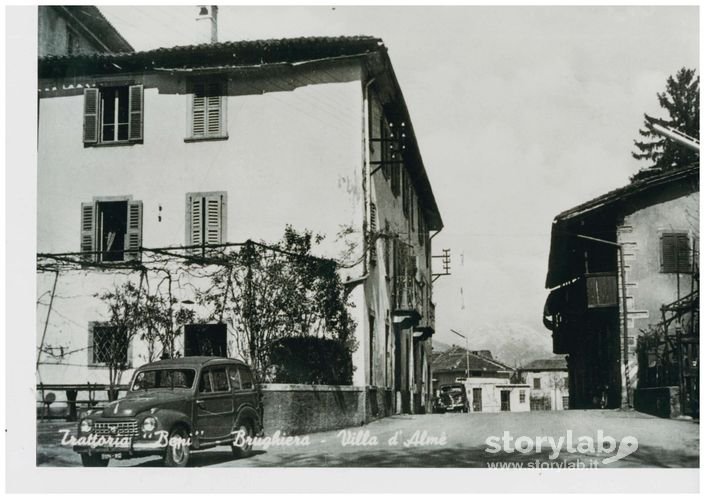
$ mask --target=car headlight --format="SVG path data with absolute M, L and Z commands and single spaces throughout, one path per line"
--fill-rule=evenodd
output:
M 149 416 L 143 420 L 142 425 L 142 429 L 143 431 L 148 433 L 153 432 L 156 428 L 157 425 L 157 421 L 155 417 Z
M 80 425 L 80 431 L 83 433 L 89 433 L 92 431 L 93 427 L 93 423 L 92 419 L 88 418 L 85 418 L 81 420 Z

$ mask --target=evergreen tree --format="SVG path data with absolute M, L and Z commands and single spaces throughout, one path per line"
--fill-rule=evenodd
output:
M 659 118 L 644 114 L 644 127 L 639 130 L 639 134 L 644 137 L 643 141 L 634 141 L 636 149 L 632 154 L 635 159 L 653 162 L 653 166 L 648 170 L 665 171 L 689 165 L 698 161 L 699 157 L 698 153 L 670 139 L 657 134 L 652 128 L 655 123 L 676 130 L 694 138 L 699 138 L 699 77 L 694 69 L 681 68 L 674 77 L 670 75 L 667 80 L 666 91 L 657 94 L 660 106 L 667 111 L 668 118 Z M 637 173 L 636 178 L 641 177 Z

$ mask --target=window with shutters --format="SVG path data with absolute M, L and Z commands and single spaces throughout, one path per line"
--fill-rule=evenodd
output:
M 227 132 L 225 120 L 226 99 L 225 98 L 225 83 L 217 81 L 206 81 L 192 83 L 192 101 L 190 119 L 190 137 L 185 140 L 218 139 L 223 139 L 227 138 Z
M 224 244 L 227 240 L 226 235 L 227 192 L 202 192 L 200 193 L 188 193 L 186 197 L 186 245 L 190 247 L 201 247 L 203 252 L 208 245 Z M 196 252 L 198 248 L 191 248 Z
M 142 202 L 125 198 L 111 199 L 82 203 L 81 210 L 81 251 L 85 253 L 85 260 L 100 262 L 119 262 L 131 260 L 137 260 L 141 259 L 142 233 Z
M 690 273 L 692 269 L 690 241 L 688 232 L 665 232 L 661 234 L 661 272 L 666 273 Z
M 84 89 L 84 145 L 115 144 L 127 144 L 141 142 L 143 138 L 143 85 L 124 85 L 95 88 Z

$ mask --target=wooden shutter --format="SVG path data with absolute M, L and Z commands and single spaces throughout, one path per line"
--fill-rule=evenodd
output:
M 223 243 L 223 226 L 224 193 L 213 193 L 205 196 L 205 240 L 207 244 L 219 244 Z
M 99 91 L 95 88 L 86 88 L 84 91 L 84 115 L 83 138 L 84 144 L 94 144 L 98 142 L 99 118 L 98 114 L 99 104 Z
M 688 233 L 664 233 L 661 237 L 662 261 L 661 271 L 665 273 L 687 273 L 691 271 L 690 264 L 690 243 Z
M 191 246 L 200 245 L 203 243 L 202 210 L 203 197 L 199 195 L 187 195 L 187 245 Z
M 96 207 L 95 202 L 81 203 L 81 235 L 80 250 L 89 254 L 84 255 L 84 259 L 90 261 L 95 261 L 96 255 L 90 252 L 96 251 L 95 231 Z
M 688 234 L 685 233 L 675 234 L 676 244 L 677 272 L 688 273 L 691 271 L 690 258 L 690 243 Z
M 142 201 L 129 201 L 127 207 L 127 229 L 125 239 L 125 260 L 140 260 L 140 249 L 142 245 L 142 215 L 143 209 Z
M 192 137 L 201 136 L 205 135 L 206 129 L 206 99 L 205 84 L 199 83 L 193 86 L 192 119 Z
M 222 117 L 221 108 L 222 104 L 221 89 L 221 85 L 218 83 L 210 83 L 208 86 L 208 95 L 206 104 L 207 110 L 207 135 L 212 136 L 217 136 L 221 135 L 221 127 Z
M 128 136 L 128 140 L 135 141 L 143 140 L 143 85 L 133 85 L 129 87 L 129 115 Z

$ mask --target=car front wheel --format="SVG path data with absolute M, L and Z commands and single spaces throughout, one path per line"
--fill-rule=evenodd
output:
M 83 467 L 105 467 L 109 464 L 109 459 L 102 459 L 100 455 L 81 454 L 81 459 Z
M 241 423 L 234 429 L 235 439 L 231 446 L 234 458 L 243 458 L 249 456 L 252 450 L 252 442 L 251 440 L 254 434 L 252 426 L 248 421 Z
M 182 426 L 173 430 L 169 436 L 169 442 L 166 449 L 163 461 L 165 466 L 170 467 L 183 467 L 187 466 L 190 456 L 190 448 L 188 442 L 189 436 L 187 431 Z

